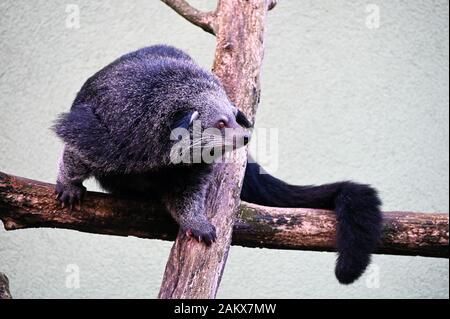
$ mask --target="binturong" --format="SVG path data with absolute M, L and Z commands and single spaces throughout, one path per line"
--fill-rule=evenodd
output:
M 213 178 L 213 168 L 217 161 L 225 159 L 228 153 L 249 143 L 252 124 L 240 110 L 229 100 L 221 83 L 215 75 L 199 66 L 184 51 L 165 45 L 155 45 L 124 55 L 89 78 L 78 93 L 69 112 L 61 114 L 53 128 L 56 133 L 64 142 L 64 148 L 60 159 L 56 188 L 57 197 L 63 206 L 73 207 L 82 201 L 86 189 L 82 184 L 85 179 L 93 176 L 105 190 L 119 196 L 135 197 L 159 201 L 163 204 L 178 223 L 182 232 L 208 245 L 217 239 L 216 229 L 206 217 L 204 209 L 207 189 Z M 319 186 L 302 186 L 290 185 L 264 172 L 259 165 L 249 160 L 247 164 L 241 195 L 241 199 L 251 203 L 279 207 L 297 207 L 331 209 L 336 212 L 338 221 L 337 238 L 338 259 L 335 273 L 341 283 L 348 284 L 359 278 L 370 262 L 370 257 L 380 237 L 382 219 L 379 200 L 376 190 L 367 185 L 347 181 Z

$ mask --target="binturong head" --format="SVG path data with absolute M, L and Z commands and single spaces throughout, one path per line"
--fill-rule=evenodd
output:
M 188 164 L 195 163 L 211 163 L 226 160 L 226 154 L 248 144 L 251 137 L 250 129 L 252 125 L 243 112 L 241 111 L 226 98 L 219 98 L 210 95 L 196 99 L 199 104 L 190 102 L 190 107 L 178 111 L 172 116 L 171 135 L 171 141 L 174 143 L 171 149 L 171 162 L 175 164 L 182 163 Z

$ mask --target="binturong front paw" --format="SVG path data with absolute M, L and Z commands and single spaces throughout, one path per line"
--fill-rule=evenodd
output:
M 181 227 L 182 229 L 188 237 L 191 237 L 195 239 L 200 242 L 204 242 L 208 246 L 215 242 L 217 238 L 216 229 L 209 221 L 205 220 L 201 222 L 189 223 Z
M 74 184 L 70 183 L 68 184 L 64 184 L 58 181 L 55 188 L 55 193 L 57 194 L 56 198 L 60 201 L 63 208 L 68 206 L 72 210 L 77 203 L 81 208 L 81 203 L 83 199 L 86 192 L 86 188 L 81 184 Z

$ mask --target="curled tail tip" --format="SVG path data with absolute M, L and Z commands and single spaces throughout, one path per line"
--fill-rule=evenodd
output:
M 335 273 L 336 277 L 341 284 L 347 285 L 352 283 L 359 279 L 369 265 L 371 261 L 371 254 L 368 252 L 361 252 L 360 254 L 356 254 L 340 253 L 336 263 Z
M 348 285 L 353 283 L 359 279 L 364 272 L 367 267 L 367 265 L 351 266 L 349 267 L 346 262 L 342 262 L 339 259 L 335 269 L 335 275 L 338 280 L 341 284 Z
M 340 283 L 345 284 L 350 284 L 356 281 L 364 272 L 370 263 L 371 255 L 375 250 L 380 241 L 382 232 L 383 215 L 380 209 L 381 201 L 378 196 L 376 189 L 364 184 L 349 183 L 345 185 L 338 198 L 336 204 L 336 212 L 338 216 L 338 224 L 337 243 L 339 255 L 336 266 L 335 272 L 336 276 Z

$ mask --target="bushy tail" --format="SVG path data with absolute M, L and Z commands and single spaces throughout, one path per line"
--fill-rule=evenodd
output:
M 335 272 L 337 279 L 344 284 L 350 284 L 360 277 L 370 262 L 370 257 L 380 238 L 381 233 L 382 215 L 380 209 L 381 202 L 378 197 L 376 190 L 369 186 L 346 181 L 318 186 L 300 186 L 290 185 L 268 174 L 260 174 L 261 167 L 257 164 L 248 162 L 241 194 L 241 199 L 248 202 L 266 206 L 329 209 L 336 211 L 338 223 L 337 230 L 337 248 L 339 255 L 337 261 Z
M 115 156 L 115 145 L 112 138 L 107 129 L 102 123 L 100 119 L 89 105 L 85 104 L 74 104 L 69 113 L 62 113 L 55 122 L 52 128 L 57 135 L 68 145 L 76 149 L 90 159 L 96 159 L 97 162 L 107 161 Z

